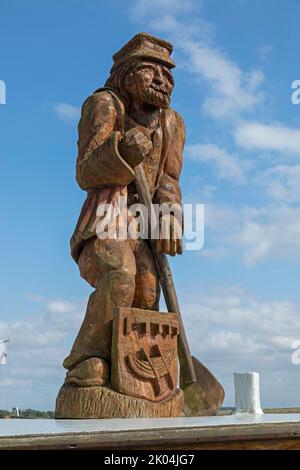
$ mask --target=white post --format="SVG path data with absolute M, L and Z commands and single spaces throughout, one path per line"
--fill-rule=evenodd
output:
M 235 399 L 235 409 L 232 414 L 263 414 L 260 403 L 259 376 L 258 372 L 252 372 L 248 373 L 234 373 Z

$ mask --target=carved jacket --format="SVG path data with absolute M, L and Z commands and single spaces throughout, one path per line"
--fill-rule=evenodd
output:
M 71 253 L 76 262 L 86 241 L 96 236 L 97 214 L 96 215 L 98 205 L 104 202 L 111 203 L 119 194 L 127 197 L 129 188 L 134 187 L 135 171 L 121 156 L 118 149 L 118 145 L 125 130 L 125 123 L 127 117 L 125 107 L 120 98 L 111 89 L 103 88 L 98 90 L 84 102 L 78 128 L 78 154 L 76 166 L 76 178 L 80 187 L 88 193 L 82 208 L 75 230 L 71 239 Z M 157 165 L 153 168 L 147 168 L 147 162 L 142 162 L 147 175 L 152 172 L 149 184 L 153 202 L 158 204 L 167 203 L 181 203 L 181 192 L 179 184 L 179 179 L 182 167 L 182 155 L 185 138 L 185 130 L 183 121 L 179 114 L 170 108 L 162 111 L 160 120 L 161 130 L 161 142 L 156 155 Z M 149 162 L 155 158 L 150 155 L 147 161 Z

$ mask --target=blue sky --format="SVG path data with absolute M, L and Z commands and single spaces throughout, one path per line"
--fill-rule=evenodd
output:
M 261 373 L 263 406 L 299 405 L 299 367 L 291 363 L 291 342 L 300 337 L 298 272 L 300 249 L 299 203 L 300 167 L 300 107 L 291 103 L 291 83 L 299 77 L 298 22 L 300 6 L 296 0 L 264 0 L 197 0 L 108 1 L 92 0 L 22 0 L 0 0 L 0 40 L 1 48 L 0 77 L 7 85 L 7 104 L 0 106 L 0 150 L 2 159 L 1 204 L 2 223 L 0 312 L 3 337 L 10 331 L 9 366 L 0 368 L 0 388 L 9 390 L 8 406 L 53 409 L 56 392 L 64 377 L 61 363 L 73 340 L 85 310 L 86 299 L 91 290 L 80 277 L 76 266 L 69 256 L 69 243 L 84 197 L 75 180 L 77 125 L 81 105 L 85 98 L 105 81 L 112 62 L 111 55 L 137 32 L 147 31 L 174 43 L 175 83 L 172 105 L 184 118 L 188 134 L 181 182 L 185 202 L 205 203 L 205 248 L 200 252 L 189 252 L 171 261 L 193 353 L 212 370 L 225 386 L 227 405 L 233 404 L 233 372 L 255 370 Z M 0 408 L 7 405 L 6 393 L 1 393 Z

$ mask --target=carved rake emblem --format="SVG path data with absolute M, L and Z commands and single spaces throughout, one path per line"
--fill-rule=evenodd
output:
M 115 389 L 123 393 L 130 394 L 155 401 L 163 400 L 176 388 L 178 371 L 177 339 L 179 332 L 179 324 L 176 313 L 163 313 L 138 309 L 118 308 L 114 322 L 113 345 L 113 357 L 118 356 L 118 360 L 112 363 L 112 382 Z

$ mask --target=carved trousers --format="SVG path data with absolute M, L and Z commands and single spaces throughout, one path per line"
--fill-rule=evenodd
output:
M 110 362 L 111 350 L 113 313 L 116 306 L 125 307 L 134 307 L 158 311 L 160 291 L 156 266 L 148 242 L 142 239 L 121 241 L 115 240 L 101 240 L 95 237 L 87 242 L 80 256 L 78 263 L 81 275 L 91 286 L 95 287 L 95 291 L 90 295 L 84 320 L 74 343 L 70 355 L 64 360 L 64 367 L 70 370 L 85 359 L 92 357 L 99 357 Z

